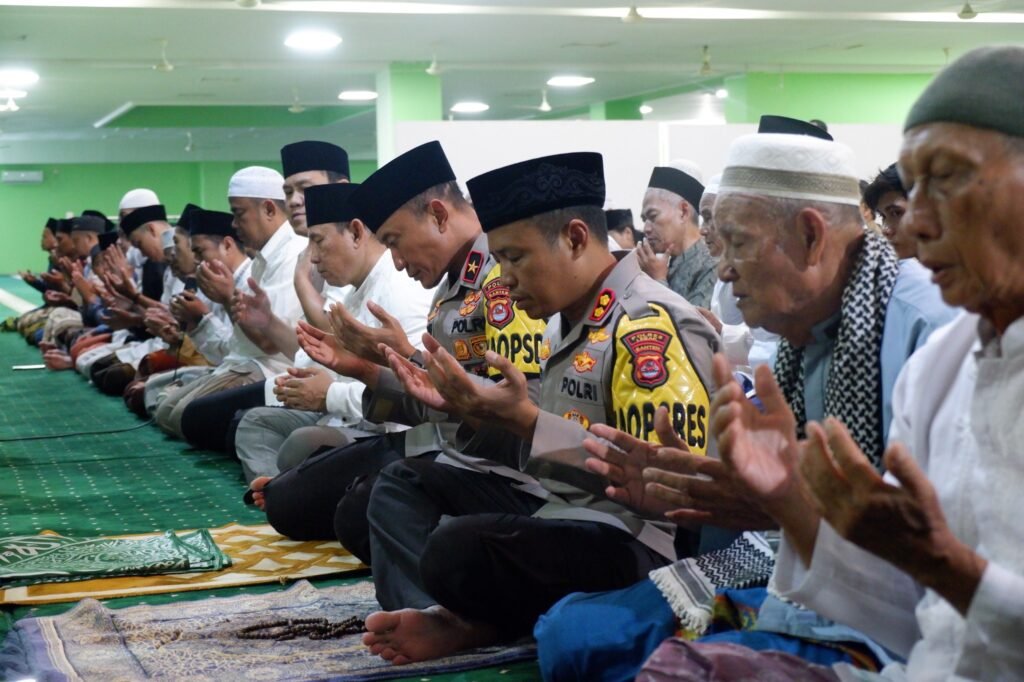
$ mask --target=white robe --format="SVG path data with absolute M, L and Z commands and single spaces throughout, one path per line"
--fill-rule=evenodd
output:
M 1024 484 L 1024 319 L 1016 320 L 999 339 L 974 315 L 963 314 L 934 335 L 908 362 L 898 378 L 893 400 L 894 417 L 889 440 L 903 442 L 933 483 L 952 532 L 990 562 L 965 617 L 933 591 L 924 589 L 892 565 L 843 540 L 828 524 L 822 522 L 809 570 L 788 547 L 780 551 L 774 582 L 783 595 L 837 621 L 855 627 L 898 654 L 909 657 L 906 667 L 889 665 L 882 675 L 885 679 L 932 680 L 1024 680 L 1024 526 L 1016 517 Z M 845 668 L 837 671 L 846 679 L 867 679 Z

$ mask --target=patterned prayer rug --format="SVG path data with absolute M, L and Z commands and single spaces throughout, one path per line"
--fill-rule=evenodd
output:
M 270 620 L 323 617 L 335 622 L 354 616 L 361 618 L 378 609 L 371 582 L 318 589 L 303 580 L 287 591 L 158 606 L 137 606 L 116 610 L 108 609 L 95 600 L 86 600 L 62 616 L 23 619 L 16 624 L 0 656 L 0 677 L 28 676 L 55 681 L 78 679 L 128 680 L 147 679 L 202 681 L 237 680 L 378 680 L 402 677 L 417 678 L 533 658 L 535 651 L 532 645 L 486 648 L 427 663 L 394 667 L 369 653 L 357 634 L 329 640 L 296 639 L 284 641 L 240 639 L 237 634 L 242 628 Z
M 239 586 L 316 577 L 367 570 L 366 566 L 335 542 L 314 541 L 304 542 L 290 540 L 280 535 L 268 525 L 246 526 L 232 524 L 210 530 L 209 535 L 223 553 L 230 557 L 230 566 L 220 570 L 97 578 L 72 582 L 37 584 L 0 590 L 0 604 L 36 604 L 79 600 L 86 598 L 103 599 L 107 598 Z M 132 536 L 137 541 L 150 542 L 163 539 L 163 534 Z

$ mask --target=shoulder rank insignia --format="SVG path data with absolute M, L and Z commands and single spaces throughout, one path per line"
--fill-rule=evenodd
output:
M 482 252 L 474 250 L 470 252 L 467 258 L 461 278 L 465 282 L 471 284 L 475 284 L 479 276 L 485 260 Z
M 633 380 L 636 385 L 645 388 L 652 389 L 665 384 L 668 378 L 668 374 L 665 364 L 665 354 L 672 337 L 668 332 L 656 329 L 641 329 L 630 332 L 622 337 L 622 341 L 632 357 L 633 370 L 632 375 Z
M 574 357 L 573 364 L 574 369 L 579 373 L 585 373 L 591 371 L 598 361 L 585 350 Z
M 483 358 L 488 350 L 488 341 L 486 335 L 479 335 L 471 338 L 470 343 L 472 351 L 475 356 Z
M 605 319 L 616 299 L 615 291 L 605 288 L 599 294 L 595 306 L 589 316 L 588 320 L 593 323 L 599 323 Z
M 509 288 L 504 284 L 499 276 L 486 283 L 483 288 L 483 292 L 486 299 L 486 315 L 488 323 L 497 329 L 502 329 L 512 321 L 515 315 L 509 293 Z
M 593 344 L 603 343 L 611 338 L 604 327 L 588 332 L 588 341 Z
M 459 309 L 459 315 L 463 316 L 467 316 L 473 313 L 482 298 L 482 295 L 480 291 L 471 291 L 466 294 L 462 305 Z
M 563 414 L 563 417 L 568 420 L 580 424 L 584 429 L 588 429 L 590 425 L 589 419 L 578 410 L 574 408 Z
M 540 360 L 545 361 L 550 357 L 551 351 L 551 346 L 550 339 L 545 338 L 543 342 L 539 352 L 539 356 Z

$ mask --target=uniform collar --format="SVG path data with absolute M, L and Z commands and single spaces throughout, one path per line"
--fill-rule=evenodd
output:
M 601 327 L 615 318 L 616 308 L 621 306 L 620 297 L 632 281 L 642 273 L 639 264 L 636 251 L 613 253 L 618 261 L 602 282 L 600 288 L 591 300 L 586 310 L 588 311 L 581 320 L 577 321 L 560 339 L 556 352 L 572 346 L 581 335 L 584 328 L 588 326 Z M 565 318 L 560 318 L 560 327 Z

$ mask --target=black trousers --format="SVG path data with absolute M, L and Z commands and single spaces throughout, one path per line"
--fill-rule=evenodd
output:
M 372 488 L 381 469 L 392 462 L 403 459 L 405 438 L 402 432 L 358 439 L 352 444 L 313 455 L 298 465 L 276 476 L 264 489 L 268 522 L 281 534 L 296 540 L 339 540 L 344 547 L 367 565 L 372 563 L 366 510 Z
M 193 447 L 234 454 L 234 431 L 237 426 L 236 413 L 256 407 L 265 405 L 264 380 L 242 386 L 217 392 L 191 402 L 182 413 L 181 430 L 187 441 Z
M 495 626 L 503 637 L 511 640 L 530 633 L 537 618 L 570 592 L 612 590 L 630 586 L 669 561 L 618 528 L 594 522 L 532 518 L 544 501 L 517 488 L 506 478 L 416 459 L 406 459 L 384 468 L 371 496 L 368 512 L 375 561 L 374 576 L 378 600 L 385 609 L 422 608 L 438 603 L 461 617 Z

